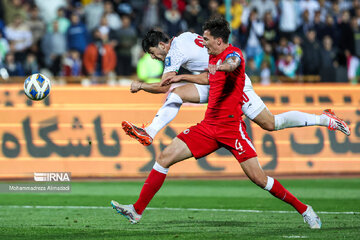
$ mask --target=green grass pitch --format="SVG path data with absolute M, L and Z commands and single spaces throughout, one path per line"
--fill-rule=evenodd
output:
M 303 221 L 302 217 L 294 211 L 292 207 L 273 197 L 267 192 L 259 188 L 247 180 L 167 180 L 162 188 L 150 204 L 139 224 L 133 225 L 111 208 L 110 203 L 112 199 L 124 204 L 133 203 L 137 198 L 144 181 L 94 182 L 72 182 L 72 193 L 47 193 L 0 193 L 0 239 L 186 239 L 291 239 L 295 238 L 308 239 L 360 239 L 360 178 L 357 179 L 335 179 L 279 180 L 283 185 L 305 203 L 312 205 L 322 220 L 324 226 L 319 230 L 311 230 Z M 260 210 L 254 213 L 250 210 Z

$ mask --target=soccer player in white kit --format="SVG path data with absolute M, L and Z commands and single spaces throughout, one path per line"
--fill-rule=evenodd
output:
M 149 53 L 153 59 L 163 61 L 165 65 L 161 82 L 177 82 L 183 79 L 189 81 L 198 77 L 195 75 L 185 74 L 177 75 L 178 70 L 182 67 L 195 74 L 207 74 L 208 62 L 209 56 L 207 50 L 203 45 L 203 38 L 198 34 L 187 32 L 181 34 L 177 37 L 170 39 L 163 32 L 152 30 L 147 33 L 142 42 L 142 46 L 144 51 Z M 163 86 L 158 83 L 149 84 L 142 82 L 134 81 L 131 86 L 131 92 L 135 93 L 141 90 L 152 93 L 167 93 L 171 88 L 171 91 L 162 107 L 160 108 L 152 122 L 148 127 L 144 128 L 138 127 L 127 121 L 122 121 L 122 126 L 125 132 L 130 136 L 136 139 L 145 146 L 150 145 L 158 132 L 175 118 L 181 106 L 184 102 L 197 103 L 206 103 L 208 99 L 209 89 L 209 85 L 205 85 L 188 83 L 176 83 L 171 85 Z M 249 77 L 246 75 L 244 91 L 244 104 L 242 108 L 243 113 L 250 119 L 264 129 L 269 131 L 280 130 L 286 128 L 310 126 L 325 126 L 332 130 L 338 130 L 350 136 L 350 130 L 347 124 L 335 115 L 331 110 L 327 109 L 320 115 L 310 114 L 297 111 L 291 111 L 276 115 L 272 115 L 262 100 L 254 91 Z

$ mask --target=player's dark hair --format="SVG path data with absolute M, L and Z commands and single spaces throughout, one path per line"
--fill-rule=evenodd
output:
M 168 43 L 170 39 L 169 38 L 166 34 L 160 31 L 154 30 L 150 30 L 145 36 L 142 41 L 142 47 L 144 51 L 145 52 L 149 52 L 150 47 L 157 47 L 160 42 Z
M 228 22 L 222 17 L 217 17 L 209 19 L 207 22 L 204 23 L 203 27 L 203 31 L 209 30 L 208 31 L 211 33 L 209 34 L 215 38 L 220 38 L 225 42 L 223 43 L 228 43 L 228 41 L 230 34 L 230 27 Z

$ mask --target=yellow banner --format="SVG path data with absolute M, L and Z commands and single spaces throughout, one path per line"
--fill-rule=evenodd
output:
M 0 178 L 13 178 L 32 177 L 34 172 L 71 172 L 73 177 L 134 177 L 145 176 L 151 170 L 157 155 L 180 132 L 202 120 L 207 105 L 183 105 L 176 119 L 157 135 L 152 145 L 148 147 L 142 146 L 135 140 L 125 135 L 121 127 L 121 121 L 127 120 L 139 125 L 151 122 L 167 95 L 143 93 L 131 94 L 128 87 L 93 86 L 85 87 L 76 85 L 60 86 L 53 86 L 50 97 L 43 101 L 35 102 L 28 100 L 22 90 L 22 85 L 2 84 L 0 88 L 0 139 L 1 143 L 0 162 Z M 254 86 L 255 90 L 262 98 L 272 113 L 277 114 L 288 111 L 295 110 L 319 114 L 326 108 L 332 108 L 338 116 L 349 122 L 352 130 L 352 135 L 348 137 L 341 133 L 329 131 L 324 127 L 312 127 L 287 129 L 275 132 L 268 132 L 246 119 L 248 134 L 252 139 L 263 168 L 277 174 L 360 173 L 360 86 L 311 84 L 297 85 L 283 85 Z M 222 149 L 200 160 L 190 159 L 177 164 L 171 168 L 169 176 L 235 176 L 244 174 L 238 163 L 227 150 Z

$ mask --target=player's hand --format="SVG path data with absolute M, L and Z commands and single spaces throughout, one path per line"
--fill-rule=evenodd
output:
M 176 75 L 174 76 L 169 76 L 164 79 L 160 82 L 160 86 L 166 86 L 171 84 L 172 82 L 173 77 L 177 76 Z
M 218 65 L 210 64 L 208 66 L 208 70 L 210 74 L 214 75 L 218 69 Z
M 182 80 L 182 75 L 180 74 L 181 75 L 177 75 L 170 77 L 169 78 L 168 82 L 169 84 L 179 82 Z
M 142 87 L 143 82 L 137 81 L 133 81 L 131 84 L 131 85 L 130 89 L 131 93 L 135 93 L 141 90 L 141 85 Z

